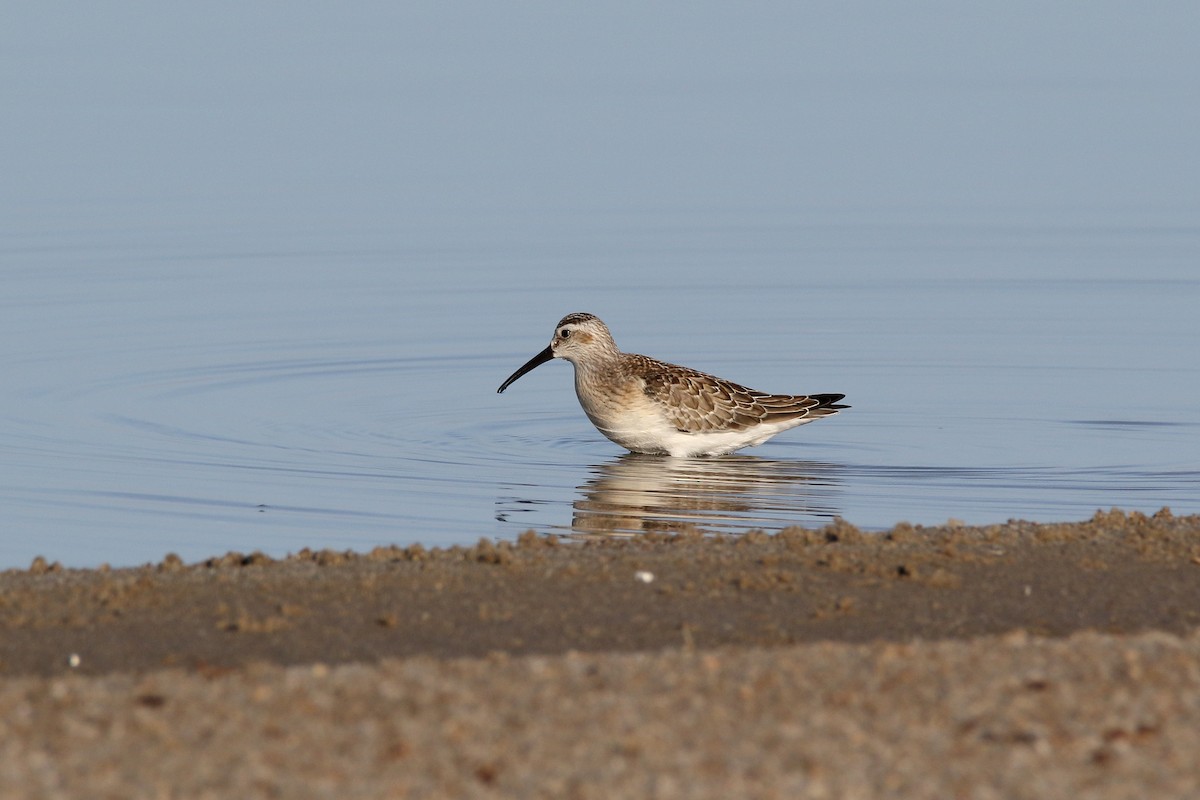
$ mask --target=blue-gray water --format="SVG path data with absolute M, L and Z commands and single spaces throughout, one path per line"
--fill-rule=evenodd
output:
M 24 565 L 37 553 L 73 565 L 140 563 L 173 551 L 190 560 L 226 551 L 462 543 L 534 530 L 629 533 L 691 521 L 712 531 L 822 523 L 836 514 L 868 528 L 910 522 L 1082 519 L 1099 507 L 1200 512 L 1200 212 L 1198 13 L 1191 4 L 1159 5 L 1153 15 L 1117 4 L 985 8 L 922 4 L 603 7 L 411 4 L 297 9 L 288 4 L 210 5 L 192 10 L 120 3 L 91 8 L 31 4 L 8 11 L 0 33 L 0 153 L 0 567 Z M 498 397 L 498 383 L 548 341 L 555 320 L 578 309 L 604 317 L 622 347 L 700 368 L 766 391 L 846 393 L 853 409 L 724 460 L 630 457 L 596 433 L 577 406 L 567 363 L 546 364 Z

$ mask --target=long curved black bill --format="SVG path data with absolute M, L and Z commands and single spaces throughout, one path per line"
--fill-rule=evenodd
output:
M 551 346 L 547 346 L 544 350 L 540 352 L 518 369 L 498 388 L 497 393 L 502 393 L 510 385 L 524 375 L 544 363 L 554 358 L 553 350 Z

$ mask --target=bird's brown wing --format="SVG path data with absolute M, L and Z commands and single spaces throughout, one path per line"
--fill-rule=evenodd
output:
M 745 429 L 763 422 L 782 421 L 807 416 L 823 404 L 821 399 L 805 396 L 773 395 L 753 390 L 732 382 L 688 368 L 659 362 L 644 356 L 637 356 L 638 372 L 643 381 L 646 396 L 659 405 L 669 421 L 679 430 L 688 433 L 698 433 Z

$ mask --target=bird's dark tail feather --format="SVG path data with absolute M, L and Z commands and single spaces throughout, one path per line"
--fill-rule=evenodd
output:
M 817 400 L 819 404 L 815 409 L 823 409 L 838 410 L 850 408 L 851 406 L 837 403 L 846 396 L 843 394 L 829 393 L 827 394 L 814 394 L 809 396 Z

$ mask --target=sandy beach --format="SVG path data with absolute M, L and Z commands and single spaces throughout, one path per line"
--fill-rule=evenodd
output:
M 445 549 L 380 548 L 369 553 L 303 552 L 282 560 L 236 553 L 189 565 L 172 556 L 138 569 L 67 570 L 44 562 L 0 574 L 0 797 L 1053 797 L 1190 797 L 1200 790 L 1200 518 L 1113 512 L 1077 524 L 911 527 L 867 534 L 841 521 L 823 529 L 714 538 L 685 534 L 568 542 L 526 533 L 518 542 Z

